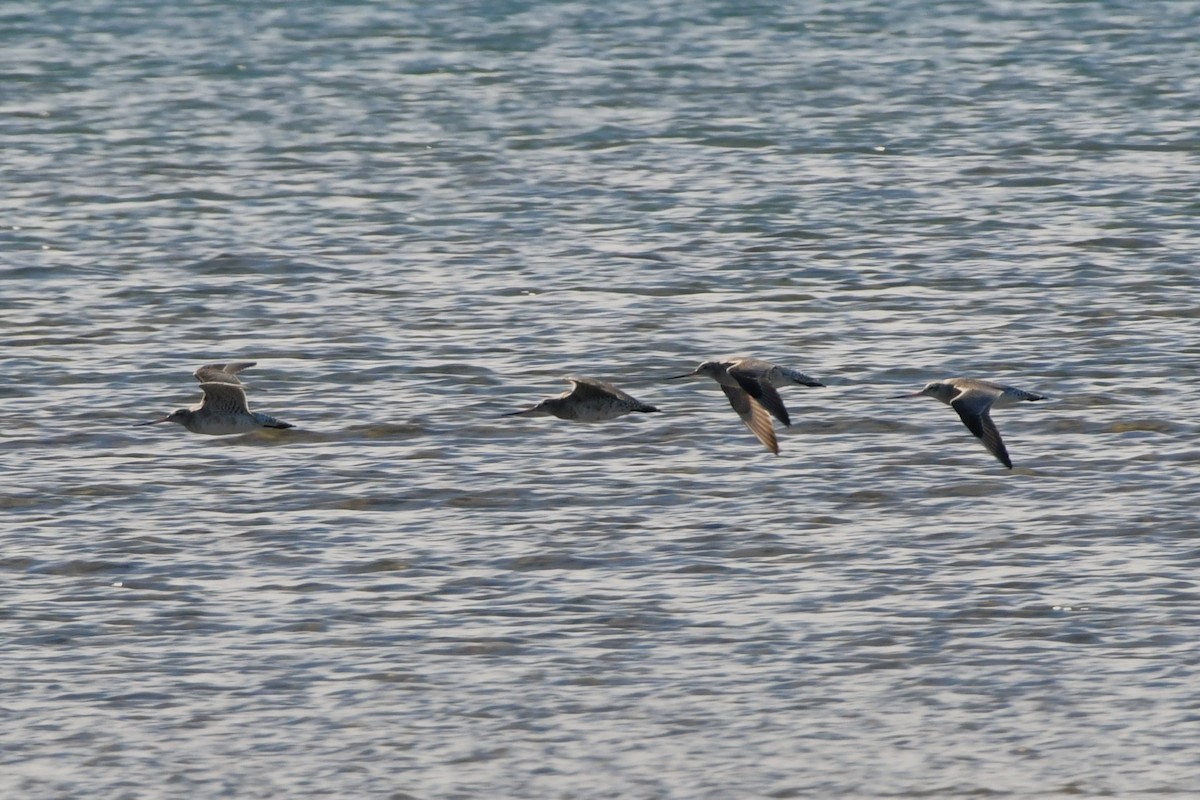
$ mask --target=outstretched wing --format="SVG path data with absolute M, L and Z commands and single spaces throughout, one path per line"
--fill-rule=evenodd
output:
M 999 432 L 990 416 L 989 412 L 994 400 L 993 396 L 968 391 L 962 393 L 950 403 L 964 424 L 1002 464 L 1011 469 L 1012 463 Z
M 238 383 L 214 381 L 201 383 L 200 388 L 204 391 L 203 408 L 226 413 L 248 413 L 247 399 L 243 387 Z
M 767 448 L 778 456 L 779 450 L 776 435 L 773 429 L 771 417 L 765 408 L 748 393 L 737 387 L 722 385 L 721 388 L 728 398 L 731 405 L 745 424 Z
M 772 415 L 784 424 L 790 426 L 790 419 L 789 414 L 779 394 L 766 377 L 766 373 L 760 370 L 748 371 L 735 366 L 727 370 L 729 375 L 734 378 L 743 391 L 760 404 Z
M 587 422 L 611 419 L 633 412 L 658 412 L 658 408 L 642 402 L 607 382 L 581 376 L 570 376 L 565 379 L 572 383 L 572 389 L 560 396 L 566 401 L 560 408 L 563 413 L 570 411 L 575 415 L 569 418 Z
M 582 400 L 599 399 L 614 397 L 634 403 L 638 402 L 628 394 L 609 383 L 585 376 L 571 375 L 564 379 L 573 384 L 573 388 L 570 394 Z
M 258 362 L 231 362 L 225 363 L 204 365 L 196 370 L 193 374 L 200 383 L 211 382 L 216 382 L 236 384 L 241 384 L 235 374 L 254 365 Z

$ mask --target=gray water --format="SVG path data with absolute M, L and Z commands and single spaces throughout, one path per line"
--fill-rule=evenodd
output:
M 0 4 L 0 466 L 0 795 L 15 798 L 336 798 L 1191 797 L 1200 791 L 1197 379 L 1200 307 L 1200 6 L 1186 2 L 704 2 L 333 4 L 95 2 Z M 665 380 L 726 353 L 765 357 L 820 377 L 829 387 L 784 389 L 793 421 L 775 458 L 741 425 L 714 382 Z M 136 424 L 199 400 L 192 369 L 233 358 L 259 361 L 245 376 L 252 405 L 297 428 L 222 438 Z M 1005 471 L 942 404 L 889 397 L 956 374 L 992 378 L 1050 396 L 994 415 L 1017 468 Z M 665 411 L 591 425 L 502 416 L 561 390 L 568 373 L 601 376 Z

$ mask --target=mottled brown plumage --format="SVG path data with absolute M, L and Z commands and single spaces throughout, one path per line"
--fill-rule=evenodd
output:
M 641 402 L 609 383 L 583 376 L 570 376 L 564 379 L 572 383 L 572 388 L 556 397 L 545 399 L 529 409 L 509 413 L 504 416 L 543 416 L 550 415 L 570 421 L 589 422 L 608 420 L 634 412 L 659 412 L 658 408 Z

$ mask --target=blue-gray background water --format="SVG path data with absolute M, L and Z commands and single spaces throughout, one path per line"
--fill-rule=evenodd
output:
M 134 3 L 98 1 L 0 4 L 0 460 L 0 794 L 15 798 L 606 798 L 1195 796 L 1200 789 L 1198 362 L 1200 358 L 1200 7 L 1191 2 L 838 2 Z M 724 354 L 752 354 L 812 373 L 829 387 L 784 389 L 793 419 L 775 458 L 742 426 L 713 381 L 665 379 Z M 136 424 L 199 400 L 194 367 L 233 358 L 260 362 L 246 377 L 252 405 L 297 425 L 290 431 L 217 438 Z M 995 414 L 1017 468 L 1005 471 L 944 405 L 888 399 L 931 380 L 963 374 L 994 378 L 1051 397 Z M 558 392 L 570 372 L 609 379 L 665 412 L 592 425 L 499 416 Z

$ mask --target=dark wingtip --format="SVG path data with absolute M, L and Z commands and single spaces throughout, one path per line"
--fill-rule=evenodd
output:
M 811 387 L 826 387 L 827 385 L 821 382 L 817 381 L 812 381 L 814 382 L 809 382 L 804 385 Z

